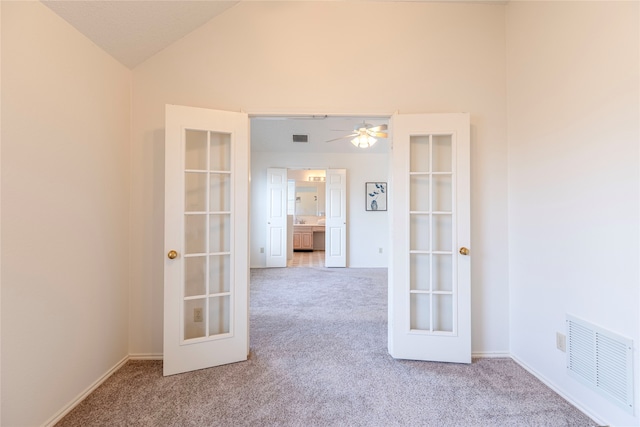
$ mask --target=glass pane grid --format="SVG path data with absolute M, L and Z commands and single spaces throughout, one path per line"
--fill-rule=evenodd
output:
M 454 180 L 451 135 L 426 135 L 419 137 L 412 137 L 410 152 L 409 192 L 410 198 L 410 245 L 409 252 L 412 260 L 410 265 L 409 318 L 411 331 L 437 335 L 450 335 L 455 332 L 455 293 L 453 287 L 453 219 L 454 203 L 453 190 Z M 417 265 L 428 260 L 428 267 Z M 423 234 L 428 234 L 427 242 L 423 241 Z
M 231 290 L 231 255 L 230 228 L 232 224 L 232 187 L 230 135 L 198 130 L 187 130 L 185 136 L 185 213 L 184 217 L 185 233 L 183 301 L 184 340 L 195 341 L 205 341 L 213 337 L 231 332 L 232 306 L 233 296 Z

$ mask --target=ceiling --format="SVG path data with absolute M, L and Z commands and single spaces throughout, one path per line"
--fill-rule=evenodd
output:
M 40 0 L 46 6 L 131 70 L 152 56 L 199 27 L 242 1 L 250 0 L 227 1 L 221 0 L 126 0 Z M 506 0 L 351 0 L 363 2 L 367 1 L 456 2 L 506 3 Z
M 251 150 L 258 152 L 303 153 L 389 153 L 391 138 L 377 138 L 377 142 L 371 147 L 364 149 L 353 146 L 348 138 L 330 142 L 326 141 L 350 134 L 356 126 L 360 125 L 364 122 L 375 125 L 388 124 L 390 120 L 386 117 L 342 116 L 320 116 L 276 117 L 255 117 L 251 119 Z M 309 143 L 293 143 L 293 134 L 301 134 L 308 135 Z
M 163 1 L 145 0 L 129 1 L 125 0 L 105 1 L 68 1 L 42 0 L 42 3 L 127 67 L 131 69 L 207 22 L 235 5 L 239 1 Z

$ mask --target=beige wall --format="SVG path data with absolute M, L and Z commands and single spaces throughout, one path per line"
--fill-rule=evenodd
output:
M 260 247 L 265 247 L 267 215 L 267 167 L 289 166 L 314 168 L 321 167 L 347 170 L 347 232 L 346 236 L 347 246 L 347 267 L 356 268 L 386 268 L 388 264 L 388 212 L 365 212 L 365 182 L 388 182 L 388 156 L 384 154 L 354 153 L 295 153 L 253 152 L 251 160 L 251 267 L 265 267 L 266 257 L 264 253 L 260 254 Z
M 507 6 L 509 162 L 509 261 L 511 353 L 519 360 L 591 414 L 609 425 L 640 425 L 640 417 L 632 416 L 566 375 L 565 353 L 555 349 L 556 332 L 565 332 L 565 314 L 571 314 L 635 340 L 636 415 L 640 407 L 638 343 L 640 339 L 639 209 L 640 135 L 639 2 L 512 2 Z
M 470 112 L 472 123 L 472 153 L 473 347 L 474 352 L 497 352 L 506 354 L 508 350 L 507 227 L 507 208 L 505 56 L 505 12 L 503 4 L 388 3 L 326 2 L 242 2 L 134 69 L 132 156 L 132 247 L 131 330 L 130 350 L 134 354 L 162 354 L 162 338 L 164 143 L 164 103 L 250 112 L 270 112 L 303 113 L 307 112 L 389 114 L 395 112 Z M 365 10 L 367 23 L 365 30 L 353 24 L 361 22 Z
M 2 226 L 2 426 L 39 426 L 58 412 L 128 354 L 128 242 L 130 159 L 130 104 L 131 72 L 102 51 L 39 2 L 2 2 L 2 134 Z

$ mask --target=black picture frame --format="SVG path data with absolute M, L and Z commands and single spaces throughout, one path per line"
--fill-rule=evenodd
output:
M 366 211 L 387 211 L 387 199 L 388 189 L 387 182 L 365 182 L 365 207 Z

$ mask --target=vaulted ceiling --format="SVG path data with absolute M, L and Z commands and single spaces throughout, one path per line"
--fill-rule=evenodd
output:
M 150 0 L 136 1 L 61 1 L 43 0 L 42 3 L 127 67 L 133 68 L 155 54 L 238 3 L 238 1 L 157 1 Z
M 41 0 L 46 6 L 131 70 L 155 54 L 220 14 L 244 0 L 231 1 L 219 0 L 108 0 Z M 459 2 L 507 3 L 505 0 L 346 0 L 363 2 L 368 1 Z M 334 1 L 332 0 L 315 0 L 319 1 Z

